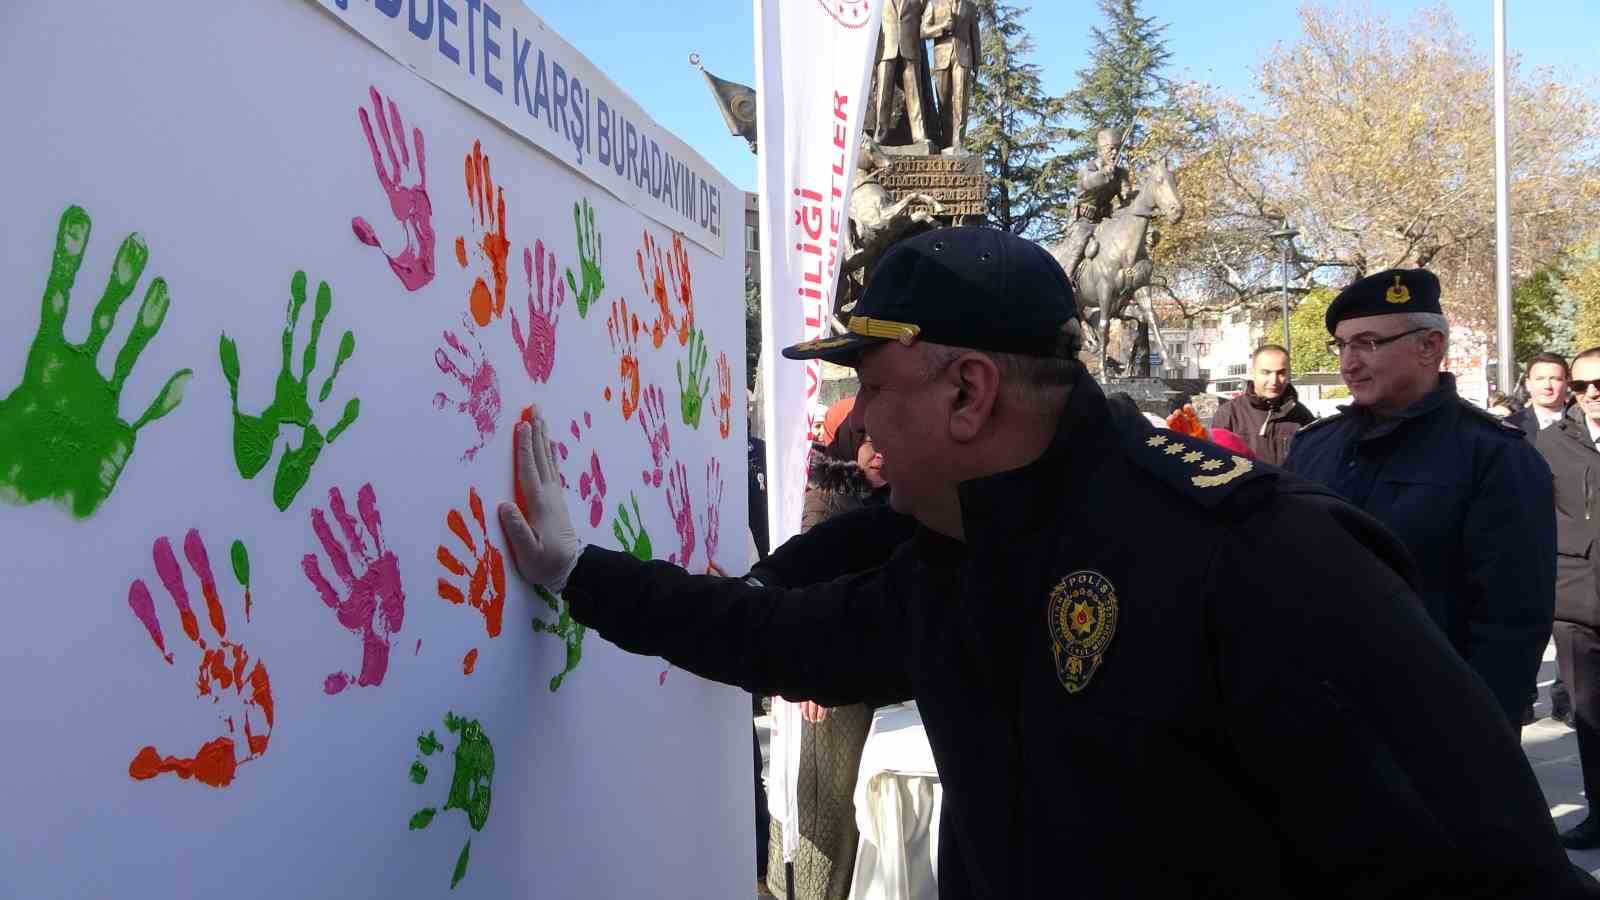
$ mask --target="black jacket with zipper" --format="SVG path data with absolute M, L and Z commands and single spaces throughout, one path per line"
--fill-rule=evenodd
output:
M 1284 393 L 1276 398 L 1269 399 L 1256 395 L 1253 385 L 1247 385 L 1246 392 L 1221 405 L 1211 420 L 1211 427 L 1228 430 L 1243 439 L 1258 459 L 1273 465 L 1282 465 L 1288 455 L 1290 444 L 1296 432 L 1316 419 L 1309 409 L 1299 403 L 1297 393 L 1292 385 L 1286 385 Z

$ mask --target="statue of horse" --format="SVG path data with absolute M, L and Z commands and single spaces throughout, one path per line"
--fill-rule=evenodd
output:
M 1141 319 L 1150 325 L 1159 346 L 1165 346 L 1148 299 L 1141 299 L 1138 315 L 1128 315 L 1127 306 L 1139 288 L 1149 284 L 1152 266 L 1146 240 L 1152 218 L 1159 216 L 1173 223 L 1180 221 L 1185 210 L 1173 175 L 1165 164 L 1159 162 L 1140 170 L 1136 189 L 1126 205 L 1098 224 L 1081 263 L 1068 275 L 1074 286 L 1078 311 L 1099 354 L 1102 374 L 1107 371 L 1106 360 L 1111 321 L 1119 319 Z M 1065 266 L 1063 243 L 1051 248 L 1052 255 Z

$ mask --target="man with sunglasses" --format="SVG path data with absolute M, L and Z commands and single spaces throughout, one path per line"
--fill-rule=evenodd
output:
M 1595 442 L 1600 435 L 1600 346 L 1578 354 L 1570 368 L 1570 385 L 1575 401 L 1566 414 L 1538 432 L 1534 442 L 1554 472 L 1556 525 L 1558 536 L 1555 622 L 1553 630 L 1561 679 L 1569 688 L 1585 791 L 1590 801 L 1590 816 L 1560 836 L 1568 849 L 1593 849 L 1600 846 L 1600 816 L 1594 815 L 1593 804 L 1600 795 L 1600 581 L 1596 567 L 1600 560 L 1600 451 Z
M 1325 313 L 1325 324 L 1333 338 L 1329 343 L 1354 403 L 1298 432 L 1285 465 L 1290 471 L 1323 483 L 1394 530 L 1417 563 L 1420 596 L 1431 618 L 1494 694 L 1513 728 L 1519 726 L 1552 626 L 1555 575 L 1555 522 L 1550 469 L 1521 430 L 1460 399 L 1452 375 L 1439 371 L 1449 342 L 1449 324 L 1440 310 L 1440 283 L 1430 271 L 1420 269 L 1391 269 L 1356 281 L 1338 294 Z

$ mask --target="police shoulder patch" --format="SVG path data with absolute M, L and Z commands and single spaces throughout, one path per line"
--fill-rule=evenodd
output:
M 1209 508 L 1215 508 L 1226 502 L 1241 486 L 1266 479 L 1276 480 L 1277 473 L 1246 457 L 1230 453 L 1227 449 L 1208 441 L 1171 431 L 1154 430 L 1130 435 L 1130 456 L 1136 465 L 1154 475 L 1170 487 Z
M 1117 629 L 1119 606 L 1115 588 L 1105 575 L 1091 570 L 1078 570 L 1066 576 L 1052 589 L 1047 606 L 1047 627 L 1051 640 L 1053 657 L 1058 678 L 1069 694 L 1076 694 L 1086 688 L 1100 667 Z

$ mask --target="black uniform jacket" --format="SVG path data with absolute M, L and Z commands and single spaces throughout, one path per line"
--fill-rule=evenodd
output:
M 1056 440 L 1041 459 L 1024 468 L 961 485 L 965 544 L 921 529 L 879 568 L 798 590 L 702 576 L 595 547 L 586 547 L 565 591 L 574 616 L 626 651 L 660 656 L 705 677 L 764 693 L 837 705 L 872 697 L 917 699 L 944 789 L 939 868 L 940 897 L 1556 897 L 1579 892 L 1533 775 L 1495 701 L 1430 623 L 1405 577 L 1407 555 L 1377 522 L 1319 488 L 1197 440 L 1151 429 L 1131 406 L 1110 405 L 1087 375 L 1076 384 Z
M 1420 595 L 1429 614 L 1498 699 L 1508 722 L 1520 722 L 1550 634 L 1555 598 L 1556 541 L 1553 490 L 1549 467 L 1521 431 L 1458 398 L 1451 375 L 1442 373 L 1440 388 L 1397 416 L 1381 419 L 1354 405 L 1304 428 L 1295 437 L 1286 466 L 1293 472 L 1327 486 L 1383 523 L 1401 539 L 1417 564 Z
M 1553 471 L 1557 533 L 1557 568 L 1555 618 L 1600 629 L 1600 594 L 1597 590 L 1597 568 L 1600 564 L 1600 451 L 1591 437 L 1581 409 L 1575 404 L 1562 419 L 1537 433 L 1536 446 Z

